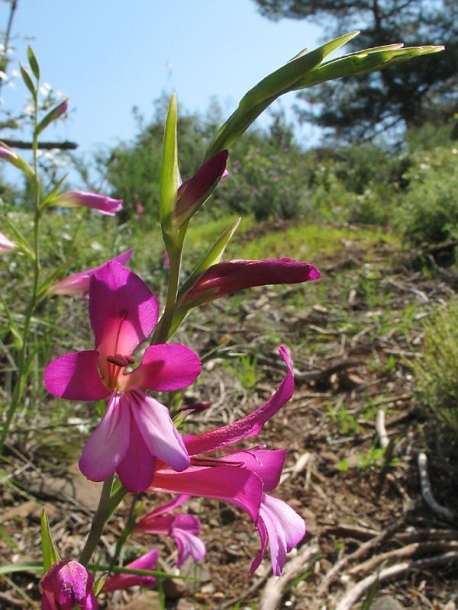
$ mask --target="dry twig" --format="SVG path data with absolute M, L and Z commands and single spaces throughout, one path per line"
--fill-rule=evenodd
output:
M 312 560 L 318 552 L 318 546 L 306 547 L 286 564 L 281 576 L 274 576 L 269 579 L 267 583 L 259 603 L 258 610 L 276 610 L 280 602 L 286 588 L 289 582 L 304 572 L 307 564 Z

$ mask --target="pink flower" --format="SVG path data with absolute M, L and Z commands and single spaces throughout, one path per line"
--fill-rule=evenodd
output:
M 127 490 L 138 494 L 152 483 L 157 457 L 178 472 L 189 466 L 189 457 L 182 439 L 171 419 L 167 408 L 142 390 L 173 391 L 186 387 L 198 377 L 201 367 L 197 355 L 186 346 L 166 344 L 149 346 L 145 351 L 141 363 L 131 371 L 134 361 L 133 352 L 151 333 L 158 319 L 158 301 L 138 276 L 115 261 L 110 261 L 91 276 L 89 288 L 89 315 L 95 338 L 95 349 L 66 354 L 55 360 L 46 367 L 44 378 L 46 388 L 53 395 L 71 400 L 95 401 L 108 398 L 108 404 L 104 415 L 83 449 L 79 464 L 81 470 L 89 480 L 103 481 L 116 472 Z
M 149 513 L 136 524 L 135 530 L 146 533 L 163 534 L 170 536 L 176 541 L 178 549 L 178 557 L 176 564 L 179 568 L 190 556 L 196 561 L 200 561 L 205 555 L 205 544 L 197 537 L 201 530 L 201 525 L 199 520 L 192 515 L 187 514 L 171 515 L 165 514 L 180 506 L 189 499 L 189 495 L 181 495 L 173 500 L 155 509 Z
M 268 420 L 291 398 L 294 388 L 292 362 L 286 349 L 282 345 L 280 352 L 287 365 L 287 375 L 269 400 L 252 413 L 233 423 L 186 440 L 186 447 L 191 458 L 191 466 L 179 474 L 159 464 L 150 489 L 213 498 L 233 504 L 248 513 L 255 523 L 261 539 L 261 550 L 251 565 L 250 576 L 257 569 L 270 543 L 273 574 L 280 575 L 286 559 L 286 553 L 301 541 L 305 534 L 305 524 L 302 518 L 283 501 L 267 494 L 278 485 L 287 450 L 271 451 L 259 448 L 233 453 L 224 448 L 245 438 L 257 435 Z M 206 457 L 202 453 L 226 450 L 224 457 Z
M 63 560 L 53 565 L 43 577 L 41 581 L 42 593 L 43 591 L 41 610 L 74 610 L 75 606 L 82 610 L 96 610 L 98 606 L 93 591 L 94 579 L 84 566 L 75 561 L 69 560 Z
M 4 234 L 0 232 L 0 253 L 9 252 L 14 250 L 17 248 L 16 244 L 7 238 Z
M 315 280 L 321 277 L 320 273 L 312 264 L 292 260 L 287 257 L 273 260 L 237 260 L 221 262 L 208 268 L 185 293 L 181 296 L 178 307 L 189 308 L 202 303 L 214 300 L 228 294 L 251 287 L 272 284 L 292 284 Z
M 181 184 L 178 190 L 173 215 L 174 221 L 178 227 L 183 225 L 186 221 L 190 219 L 197 210 L 208 198 L 214 190 L 218 182 L 226 173 L 226 164 L 229 152 L 227 150 L 223 150 L 207 161 L 199 168 L 193 176 Z
M 117 590 L 126 589 L 135 586 L 145 587 L 154 585 L 156 583 L 156 579 L 151 575 L 128 573 L 117 573 L 107 579 L 103 587 L 103 592 L 109 592 Z M 159 555 L 159 551 L 154 549 L 125 566 L 126 569 L 139 570 L 156 570 Z
M 64 295 L 73 294 L 86 291 L 89 289 L 89 285 L 90 279 L 94 273 L 103 267 L 106 263 L 69 276 L 53 285 L 47 290 L 47 294 L 56 295 Z M 135 249 L 130 249 L 125 252 L 118 255 L 111 260 L 116 261 L 125 266 L 129 261 Z
M 103 195 L 76 190 L 65 192 L 56 198 L 52 203 L 53 206 L 66 207 L 85 207 L 94 209 L 105 215 L 113 216 L 122 209 L 122 200 L 116 200 Z

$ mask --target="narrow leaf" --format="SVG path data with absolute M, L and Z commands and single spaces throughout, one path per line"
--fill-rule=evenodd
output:
M 303 78 L 298 84 L 297 90 L 313 86 L 320 83 L 338 78 L 357 75 L 379 70 L 394 64 L 404 62 L 421 55 L 429 54 L 441 51 L 444 48 L 440 46 L 416 47 L 402 47 L 402 45 L 388 45 L 385 47 L 381 47 L 359 51 L 355 53 L 349 54 L 321 65 Z
M 60 561 L 60 556 L 52 540 L 47 516 L 45 511 L 43 508 L 41 516 L 41 535 L 42 549 L 43 563 L 44 571 L 47 572 L 51 567 L 51 566 Z
M 56 120 L 65 113 L 68 107 L 68 99 L 56 105 L 51 111 L 49 111 L 46 115 L 39 123 L 36 128 L 36 134 L 37 136 L 50 124 Z
M 12 314 L 7 304 L 2 296 L 0 296 L 0 300 L 3 306 L 6 316 L 8 320 L 8 325 L 9 329 L 12 334 L 15 346 L 18 351 L 22 349 L 23 341 L 22 335 L 20 330 L 13 318 Z
M 300 53 L 286 64 L 263 79 L 242 98 L 237 109 L 220 129 L 216 135 L 206 154 L 206 159 L 210 158 L 223 149 L 229 148 L 232 143 L 239 138 L 261 113 L 276 99 L 281 95 L 296 88 L 297 82 L 306 74 L 321 64 L 326 57 L 356 36 L 359 32 L 352 32 L 328 42 L 310 53 Z
M 29 73 L 25 67 L 21 64 L 20 63 L 20 67 L 21 75 L 25 84 L 29 91 L 32 95 L 35 100 L 37 96 L 37 91 Z
M 177 301 L 177 309 L 174 313 L 167 338 L 169 339 L 174 333 L 186 316 L 191 307 L 184 307 L 180 309 L 179 304 L 180 298 L 194 283 L 203 272 L 220 261 L 227 245 L 234 234 L 242 218 L 239 218 L 229 225 L 223 232 L 213 245 L 204 256 L 181 287 L 178 294 Z
M 159 213 L 161 225 L 164 236 L 171 236 L 172 230 L 172 214 L 178 188 L 181 183 L 178 166 L 177 139 L 177 108 L 175 96 L 172 96 L 170 103 L 166 122 L 164 138 L 163 155 L 161 182 L 161 193 L 159 209 Z
M 40 77 L 40 72 L 39 65 L 33 50 L 30 46 L 28 46 L 27 51 L 27 53 L 29 64 L 33 74 L 38 81 Z

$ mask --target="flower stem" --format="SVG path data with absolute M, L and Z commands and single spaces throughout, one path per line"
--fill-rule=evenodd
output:
M 110 506 L 111 492 L 113 483 L 114 475 L 111 475 L 103 484 L 101 495 L 98 507 L 93 519 L 90 532 L 87 540 L 82 552 L 79 560 L 81 564 L 87 566 L 92 555 L 103 533 L 104 526 L 110 515 Z
M 169 334 L 173 318 L 177 299 L 179 279 L 181 265 L 182 247 L 180 247 L 171 252 L 169 256 L 170 264 L 169 279 L 168 283 L 166 305 L 162 317 L 155 330 L 150 344 L 156 344 L 165 343 L 169 337 Z

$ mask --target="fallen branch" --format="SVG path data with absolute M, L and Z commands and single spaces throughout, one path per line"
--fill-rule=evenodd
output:
M 397 559 L 412 558 L 416 556 L 426 555 L 430 553 L 446 552 L 458 550 L 458 541 L 446 542 L 440 540 L 435 542 L 417 542 L 389 551 L 379 554 L 356 566 L 350 569 L 348 573 L 353 576 L 357 575 L 361 576 L 362 574 L 375 571 L 379 565 L 391 559 Z
M 430 508 L 439 516 L 449 521 L 453 521 L 455 517 L 455 513 L 451 510 L 439 504 L 436 500 L 432 492 L 427 470 L 427 457 L 425 453 L 421 452 L 418 456 L 418 467 L 420 478 L 421 489 L 423 498 Z
M 339 560 L 326 574 L 318 590 L 317 595 L 318 597 L 325 596 L 331 583 L 336 577 L 339 572 L 350 562 L 362 557 L 388 537 L 395 533 L 405 522 L 405 514 L 403 517 L 388 527 L 377 535 L 361 545 L 357 550 Z
M 458 561 L 458 551 L 452 551 L 435 557 L 422 559 L 415 561 L 408 561 L 391 566 L 375 574 L 370 575 L 358 583 L 348 591 L 340 601 L 335 610 L 349 610 L 376 581 L 382 582 L 395 577 L 401 576 L 410 570 L 421 569 L 425 569 L 453 562 Z
M 281 576 L 273 576 L 268 580 L 258 606 L 258 610 L 276 610 L 280 603 L 286 588 L 291 581 L 303 573 L 308 562 L 312 560 L 318 552 L 318 546 L 305 547 L 295 558 L 294 556 L 285 566 Z

